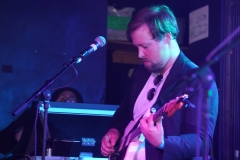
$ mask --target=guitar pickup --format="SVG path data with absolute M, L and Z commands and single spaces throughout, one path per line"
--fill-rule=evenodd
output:
M 82 138 L 82 146 L 95 146 L 96 142 L 97 141 L 93 138 Z

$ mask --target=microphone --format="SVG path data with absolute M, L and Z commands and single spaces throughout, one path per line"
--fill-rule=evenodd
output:
M 95 51 L 100 47 L 101 47 L 105 46 L 106 42 L 106 39 L 104 37 L 100 36 L 99 36 L 95 38 L 94 43 L 91 44 L 88 49 L 87 49 L 82 52 L 81 52 L 79 56 L 82 57 L 82 58 Z

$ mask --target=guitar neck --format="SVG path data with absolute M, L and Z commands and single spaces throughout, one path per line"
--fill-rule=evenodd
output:
M 166 104 L 158 110 L 154 115 L 153 117 L 153 121 L 156 122 L 158 118 L 164 114 L 165 112 Z
M 138 127 L 134 130 L 133 130 L 129 139 L 129 141 L 132 141 L 134 138 L 140 134 L 141 134 L 141 132 L 140 127 Z
M 153 118 L 154 122 L 161 116 L 164 114 L 165 106 L 165 105 L 162 107 L 155 113 Z M 140 134 L 141 134 L 141 132 L 140 127 L 137 127 L 136 129 L 131 132 L 131 135 L 129 139 L 131 141 L 137 136 Z

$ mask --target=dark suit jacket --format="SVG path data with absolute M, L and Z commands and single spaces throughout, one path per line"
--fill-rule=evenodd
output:
M 171 69 L 169 74 L 162 88 L 157 101 L 153 107 L 158 109 L 166 103 L 175 98 L 184 94 L 190 95 L 188 99 L 196 108 L 189 107 L 185 107 L 178 110 L 170 117 L 164 116 L 163 120 L 164 136 L 165 144 L 164 149 L 159 149 L 146 142 L 146 159 L 149 160 L 165 159 L 163 160 L 182 159 L 191 159 L 194 157 L 205 155 L 209 152 L 211 146 L 218 110 L 218 94 L 216 85 L 213 79 L 208 79 L 211 74 L 211 72 L 206 68 L 199 70 L 197 66 L 192 62 L 181 52 Z M 133 109 L 136 99 L 143 88 L 151 73 L 146 70 L 143 65 L 139 65 L 134 71 L 131 78 L 130 86 L 126 95 L 119 108 L 114 114 L 110 128 L 116 128 L 122 133 L 124 133 L 124 129 L 133 118 Z M 207 97 L 206 93 L 211 93 Z

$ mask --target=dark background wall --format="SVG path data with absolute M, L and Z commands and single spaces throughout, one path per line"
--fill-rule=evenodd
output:
M 69 63 L 71 58 L 78 55 L 80 52 L 89 47 L 96 37 L 100 35 L 106 37 L 107 11 L 107 0 L 80 0 L 73 0 L 69 1 L 65 0 L 43 0 L 39 1 L 25 0 L 18 1 L 16 0 L 2 0 L 0 3 L 0 118 L 0 130 L 15 118 L 11 114 L 17 107 L 31 97 L 34 92 L 44 85 L 45 81 L 54 77 L 63 67 L 63 63 Z M 75 79 L 75 80 L 70 86 L 79 90 L 83 95 L 84 103 L 102 103 L 105 95 L 106 59 L 106 46 L 98 50 L 87 57 L 79 64 L 74 65 L 79 74 L 76 78 L 75 72 L 71 67 L 53 83 L 50 89 L 67 85 Z
M 209 63 L 205 61 L 205 59 L 214 48 L 218 46 L 221 42 L 222 35 L 221 34 L 221 30 L 222 30 L 224 26 L 223 26 L 221 21 L 222 17 L 221 5 L 221 1 L 215 0 L 210 1 L 206 0 L 201 0 L 203 1 L 195 2 L 189 1 L 189 12 L 191 12 L 199 8 L 203 7 L 207 5 L 209 6 L 209 23 L 208 34 L 209 32 L 208 38 L 203 39 L 195 42 L 189 45 L 188 44 L 189 52 L 188 57 L 199 65 L 203 65 Z M 216 77 L 215 78 L 218 84 L 219 84 L 219 71 L 220 73 L 219 66 L 219 62 L 217 62 L 210 66 L 213 71 L 214 72 Z M 217 52 L 216 55 L 218 54 Z

